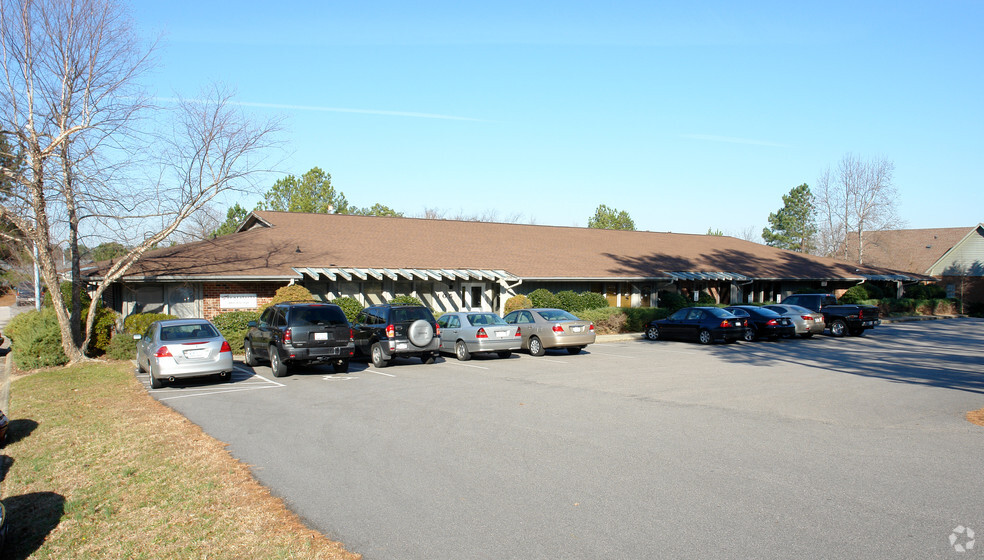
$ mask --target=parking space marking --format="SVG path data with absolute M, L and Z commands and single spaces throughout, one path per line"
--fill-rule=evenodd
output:
M 464 367 L 478 369 L 487 370 L 491 368 L 469 364 L 451 362 L 448 362 L 460 367 Z
M 366 369 L 362 371 L 372 373 L 389 377 L 396 377 L 396 375 L 389 374 L 366 368 L 368 369 Z
M 598 352 L 594 350 L 590 350 L 589 353 L 591 355 L 610 356 L 634 359 L 637 357 L 635 356 L 631 356 L 623 354 Z
M 540 357 L 538 360 L 544 362 L 554 363 L 561 364 L 567 364 L 570 363 L 566 361 L 554 360 Z
M 221 387 L 183 388 L 165 388 L 152 390 L 155 395 L 175 395 L 157 398 L 160 402 L 179 399 L 228 393 L 285 387 L 285 385 L 250 370 L 235 366 L 231 376 L 235 386 L 226 385 Z M 149 373 L 141 373 L 137 372 L 137 377 L 150 392 Z

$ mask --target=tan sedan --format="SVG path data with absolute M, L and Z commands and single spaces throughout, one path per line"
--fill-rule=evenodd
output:
M 528 350 L 532 356 L 542 356 L 547 348 L 566 348 L 570 354 L 577 354 L 587 345 L 595 342 L 595 330 L 592 322 L 581 320 L 570 313 L 560 309 L 539 308 L 513 311 L 504 317 L 506 323 L 520 326 L 522 333 L 522 348 Z

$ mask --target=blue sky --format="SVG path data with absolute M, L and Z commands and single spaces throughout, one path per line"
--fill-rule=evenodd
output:
M 790 189 L 804 182 L 812 186 L 822 169 L 835 166 L 846 153 L 893 160 L 901 217 L 912 228 L 970 226 L 984 221 L 984 152 L 982 106 L 984 98 L 984 1 L 824 3 L 510 2 L 193 2 L 136 2 L 132 15 L 145 38 L 161 35 L 155 70 L 146 79 L 159 97 L 194 97 L 213 81 L 236 90 L 236 99 L 258 117 L 283 116 L 283 173 L 301 174 L 316 165 L 326 170 L 351 203 L 366 207 L 378 201 L 412 216 L 431 208 L 468 215 L 494 210 L 500 218 L 563 226 L 585 226 L 599 203 L 630 212 L 639 230 L 701 233 L 713 227 L 734 235 L 751 227 L 758 234 Z M 253 208 L 260 194 L 243 205 Z

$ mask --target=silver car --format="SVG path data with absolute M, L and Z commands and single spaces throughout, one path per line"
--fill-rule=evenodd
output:
M 532 356 L 542 356 L 547 348 L 566 348 L 570 354 L 578 354 L 587 345 L 595 342 L 595 330 L 592 322 L 581 320 L 565 310 L 546 308 L 515 310 L 504 317 L 506 323 L 518 325 L 522 330 L 522 348 L 528 350 Z
M 137 342 L 136 360 L 138 371 L 149 372 L 152 388 L 161 388 L 164 381 L 172 382 L 179 378 L 183 378 L 216 375 L 225 380 L 231 380 L 231 373 L 233 369 L 233 358 L 230 346 L 214 325 L 205 319 L 176 319 L 153 322 L 143 335 L 134 335 Z
M 488 312 L 452 312 L 442 315 L 438 320 L 440 331 L 440 352 L 454 353 L 460 361 L 470 360 L 472 354 L 496 352 L 500 358 L 508 358 L 513 351 L 519 350 L 522 346 L 521 327 L 507 324 L 499 315 Z
M 796 335 L 806 338 L 812 337 L 815 334 L 822 334 L 825 328 L 825 322 L 822 314 L 797 305 L 777 304 L 762 306 L 792 320 Z

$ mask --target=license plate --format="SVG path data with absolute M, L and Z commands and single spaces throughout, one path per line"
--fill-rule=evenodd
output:
M 582 332 L 583 328 L 582 326 L 573 326 L 572 328 L 572 332 L 577 333 L 578 333 Z
M 330 339 L 329 338 L 328 333 L 322 332 L 317 332 L 315 333 L 314 334 L 314 340 L 318 341 L 322 341 Z
M 404 350 L 408 348 L 408 344 L 404 342 L 402 343 L 397 343 L 396 348 L 402 350 Z
M 496 331 L 496 337 L 502 339 L 507 338 L 510 334 L 506 331 Z
M 186 358 L 197 359 L 204 358 L 208 356 L 209 351 L 206 349 L 197 349 L 193 350 L 188 350 L 184 351 L 184 355 Z
M 863 321 L 863 326 L 874 326 L 876 322 L 872 321 L 865 321 L 864 323 Z

